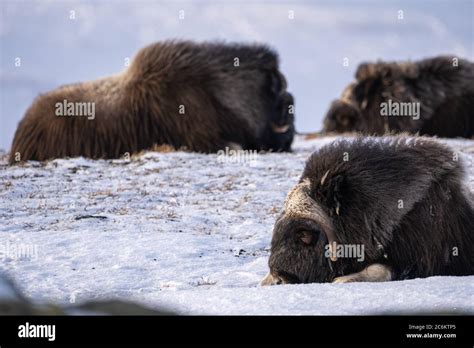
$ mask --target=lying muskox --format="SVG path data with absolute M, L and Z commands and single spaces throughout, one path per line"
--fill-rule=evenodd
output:
M 188 41 L 180 42 L 168 41 L 151 45 L 140 50 L 127 70 L 117 75 L 89 82 L 67 85 L 39 96 L 28 109 L 16 132 L 11 150 L 10 163 L 28 160 L 44 160 L 61 157 L 83 156 L 93 158 L 117 158 L 126 153 L 132 153 L 158 145 L 164 144 L 199 152 L 215 152 L 226 147 L 259 150 L 290 151 L 294 130 L 293 98 L 286 90 L 286 80 L 279 70 L 277 54 L 266 46 L 210 43 L 198 44 Z
M 274 226 L 269 263 L 270 272 L 261 285 L 285 283 L 380 281 L 407 279 L 440 275 L 474 275 L 474 212 L 473 203 L 461 185 L 463 170 L 460 160 L 455 152 L 427 137 L 403 137 L 371 137 L 337 141 L 319 150 L 309 158 L 300 181 L 288 194 L 283 211 Z
M 406 132 L 445 137 L 472 137 L 474 133 L 474 63 L 453 57 L 438 57 L 415 62 L 391 63 L 380 62 L 372 64 L 366 63 L 359 66 L 356 73 L 356 82 L 350 84 L 343 92 L 341 98 L 332 103 L 324 121 L 324 132 L 360 132 L 366 134 L 380 135 L 391 132 Z

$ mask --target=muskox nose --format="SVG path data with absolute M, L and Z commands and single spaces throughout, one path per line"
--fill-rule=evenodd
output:
M 261 286 L 278 285 L 286 283 L 280 277 L 276 276 L 273 275 L 269 272 L 260 283 Z

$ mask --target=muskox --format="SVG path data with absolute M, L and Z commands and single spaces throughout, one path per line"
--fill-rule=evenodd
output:
M 409 132 L 444 137 L 472 137 L 474 133 L 474 63 L 454 57 L 443 56 L 415 62 L 389 63 L 384 62 L 360 64 L 356 72 L 356 80 L 345 88 L 340 98 L 332 103 L 324 120 L 324 132 L 359 132 L 364 134 L 381 135 L 387 133 Z
M 308 160 L 299 182 L 288 194 L 283 211 L 274 226 L 269 263 L 270 272 L 263 281 L 262 285 L 286 283 L 379 281 L 397 280 L 442 275 L 474 275 L 474 213 L 472 198 L 462 185 L 463 167 L 457 153 L 427 137 L 402 136 L 370 137 L 336 141 L 314 153 Z
M 263 45 L 204 43 L 200 44 L 187 41 L 166 41 L 148 46 L 140 50 L 129 67 L 123 73 L 94 81 L 63 86 L 38 97 L 28 109 L 15 134 L 10 156 L 10 163 L 28 160 L 44 160 L 62 157 L 116 158 L 158 145 L 167 144 L 177 149 L 184 148 L 193 151 L 209 153 L 226 148 L 272 151 L 290 151 L 294 130 L 293 97 L 286 91 L 287 83 L 280 71 L 277 53 Z

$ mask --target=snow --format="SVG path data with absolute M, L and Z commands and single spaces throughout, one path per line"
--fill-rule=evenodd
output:
M 50 301 L 66 304 L 94 299 L 118 298 L 137 301 L 155 308 L 164 306 L 188 314 L 364 314 L 430 312 L 474 312 L 474 277 L 439 277 L 382 283 L 283 285 L 271 287 L 259 287 L 258 283 L 266 273 L 272 227 L 288 191 L 298 180 L 308 156 L 316 149 L 332 141 L 334 137 L 305 140 L 299 135 L 292 153 L 259 154 L 236 163 L 216 154 L 209 155 L 181 152 L 146 152 L 127 160 L 58 159 L 44 164 L 30 162 L 23 166 L 8 167 L 5 158 L 0 160 L 0 271 L 14 279 L 27 298 L 39 302 Z M 468 167 L 466 186 L 474 191 L 474 168 L 472 164 L 474 140 L 441 140 L 460 151 Z M 0 297 L 9 295 L 0 286 Z

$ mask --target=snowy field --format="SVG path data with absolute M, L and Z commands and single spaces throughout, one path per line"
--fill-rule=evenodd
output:
M 272 227 L 288 191 L 297 182 L 309 153 L 335 138 L 305 140 L 299 137 L 294 146 L 295 152 L 290 154 L 260 154 L 235 164 L 218 156 L 180 152 L 159 153 L 151 151 L 127 160 L 95 161 L 81 158 L 56 160 L 43 164 L 31 162 L 24 166 L 7 167 L 6 158 L 0 159 L 0 235 L 1 257 L 0 270 L 14 278 L 27 297 L 37 302 L 50 301 L 66 304 L 94 299 L 120 298 L 137 301 L 152 307 L 164 306 L 185 314 L 311 314 L 338 315 L 353 314 L 474 312 L 474 277 L 438 277 L 383 283 L 285 285 L 259 288 L 258 283 L 266 273 Z M 468 163 L 474 155 L 474 140 L 445 140 L 448 144 L 462 152 L 469 171 L 466 182 L 474 192 L 474 167 Z M 19 248 L 28 252 L 19 256 Z

